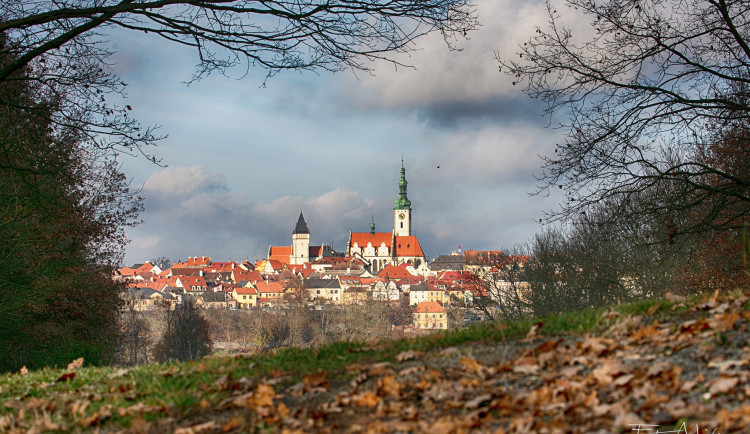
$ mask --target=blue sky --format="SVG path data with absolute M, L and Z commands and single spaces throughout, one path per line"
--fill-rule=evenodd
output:
M 367 231 L 372 216 L 379 231 L 392 231 L 392 214 L 402 156 L 405 163 L 413 212 L 413 229 L 429 258 L 452 252 L 459 244 L 465 249 L 501 249 L 523 242 L 539 230 L 538 220 L 544 210 L 555 206 L 559 197 L 531 196 L 540 165 L 539 156 L 551 152 L 561 132 L 549 127 L 538 101 L 530 100 L 500 72 L 494 58 L 495 52 L 510 56 L 544 19 L 542 1 L 483 0 L 477 3 L 482 28 L 457 44 L 463 51 L 450 51 L 438 35 L 417 40 L 417 51 L 397 58 L 415 68 L 396 68 L 384 62 L 374 64 L 374 74 L 346 72 L 336 73 L 286 72 L 269 79 L 263 88 L 264 71 L 253 70 L 244 78 L 212 76 L 187 86 L 197 57 L 191 50 L 131 32 L 112 35 L 114 69 L 128 84 L 128 102 L 143 125 L 160 125 L 160 133 L 169 135 L 154 151 L 167 167 L 154 166 L 143 158 L 122 157 L 123 169 L 142 190 L 145 201 L 144 222 L 128 231 L 127 265 L 162 255 L 174 260 L 209 254 L 214 260 L 263 259 L 269 245 L 287 245 L 301 209 L 311 231 L 311 244 L 327 243 L 343 251 L 349 231 Z

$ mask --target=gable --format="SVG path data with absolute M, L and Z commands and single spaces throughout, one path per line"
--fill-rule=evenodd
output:
M 383 232 L 373 234 L 369 232 L 352 232 L 350 242 L 349 248 L 353 247 L 356 242 L 359 247 L 363 249 L 368 246 L 368 243 L 372 243 L 372 246 L 376 248 L 380 247 L 384 243 L 390 250 L 393 237 L 391 233 Z
M 396 236 L 395 239 L 395 256 L 400 257 L 424 257 L 424 254 L 419 243 L 416 236 Z

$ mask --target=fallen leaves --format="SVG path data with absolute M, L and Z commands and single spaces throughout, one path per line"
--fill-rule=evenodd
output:
M 358 362 L 333 371 L 319 370 L 299 375 L 280 369 L 271 370 L 263 377 L 233 379 L 233 371 L 207 361 L 186 365 L 171 365 L 155 376 L 155 383 L 190 384 L 183 404 L 154 401 L 139 384 L 138 368 L 118 369 L 100 377 L 105 386 L 96 391 L 87 385 L 72 391 L 83 378 L 91 378 L 80 359 L 42 379 L 21 371 L 14 377 L 34 378 L 34 392 L 3 398 L 6 414 L 0 417 L 0 431 L 76 431 L 98 429 L 114 432 L 113 419 L 134 433 L 173 432 L 184 434 L 254 431 L 259 425 L 280 432 L 350 431 L 355 432 L 586 432 L 630 430 L 634 424 L 673 426 L 679 419 L 723 432 L 746 432 L 750 421 L 750 406 L 738 404 L 750 400 L 750 349 L 748 345 L 750 315 L 743 309 L 749 297 L 729 297 L 716 293 L 707 300 L 677 312 L 659 308 L 638 317 L 623 315 L 614 310 L 603 313 L 604 337 L 596 333 L 550 337 L 541 333 L 542 323 L 534 324 L 522 340 L 474 343 L 420 351 L 408 350 L 390 353 L 390 359 L 373 359 L 387 343 L 346 353 L 362 355 Z

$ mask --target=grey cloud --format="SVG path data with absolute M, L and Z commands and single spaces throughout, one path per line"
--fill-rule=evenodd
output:
M 436 102 L 417 109 L 421 118 L 438 127 L 453 129 L 464 127 L 469 125 L 494 124 L 505 125 L 522 121 L 539 126 L 544 126 L 548 121 L 542 117 L 542 108 L 540 101 L 531 99 L 523 95 L 514 96 L 491 96 L 483 99 L 457 100 Z

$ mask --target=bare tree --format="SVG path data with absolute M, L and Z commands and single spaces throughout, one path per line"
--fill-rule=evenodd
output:
M 674 215 L 701 214 L 696 218 L 673 219 L 668 232 L 658 234 L 662 240 L 678 235 L 737 227 L 747 218 L 750 200 L 750 178 L 747 173 L 732 171 L 703 157 L 707 149 L 723 138 L 714 134 L 717 128 L 746 123 L 750 116 L 747 91 L 750 80 L 750 3 L 742 0 L 547 0 L 547 25 L 537 27 L 536 35 L 523 44 L 515 60 L 498 58 L 503 70 L 532 97 L 542 99 L 546 105 L 546 113 L 567 132 L 565 142 L 558 145 L 554 156 L 545 158 L 538 194 L 550 188 L 566 189 L 567 197 L 561 209 L 546 216 L 552 221 L 574 217 L 597 203 L 607 203 L 612 221 L 627 212 L 637 212 L 641 216 L 664 224 Z M 627 199 L 637 195 L 672 192 L 666 200 L 656 201 L 647 207 L 629 208 Z M 591 29 L 575 31 L 562 25 L 562 16 L 572 16 L 580 23 L 589 23 Z M 714 219 L 715 214 L 731 209 L 737 218 Z
M 528 256 L 503 253 L 494 257 L 494 261 L 485 267 L 480 268 L 476 271 L 463 273 L 462 278 L 471 292 L 471 303 L 467 306 L 480 312 L 490 321 L 507 321 L 521 319 L 529 315 L 528 300 L 528 284 L 525 280 L 524 271 L 524 265 Z M 520 248 L 516 248 L 514 252 L 521 252 Z
M 198 359 L 211 353 L 212 349 L 212 343 L 209 332 L 209 324 L 199 310 L 191 296 L 184 296 L 181 303 L 177 305 L 173 309 L 165 308 L 166 331 L 164 335 L 157 345 L 155 352 L 158 360 L 170 360 L 174 359 L 184 361 Z
M 144 316 L 144 313 L 136 308 L 136 295 L 132 292 L 128 294 L 121 312 L 120 323 L 120 347 L 116 357 L 116 362 L 128 365 L 148 364 L 154 340 L 147 320 Z

